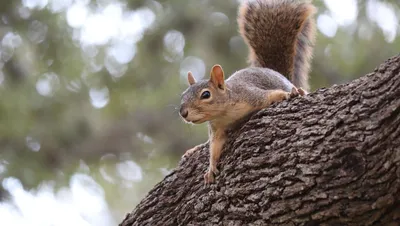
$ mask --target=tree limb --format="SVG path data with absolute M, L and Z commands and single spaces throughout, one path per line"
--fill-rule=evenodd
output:
M 328 89 L 320 89 L 308 95 L 279 103 L 254 115 L 242 126 L 231 133 L 218 166 L 221 172 L 215 184 L 204 186 L 203 177 L 208 165 L 208 145 L 179 163 L 178 167 L 151 190 L 147 196 L 124 220 L 120 225 L 126 226 L 137 225 L 339 225 L 399 225 L 400 219 L 400 54 L 388 60 L 371 73 L 348 84 L 336 85 Z

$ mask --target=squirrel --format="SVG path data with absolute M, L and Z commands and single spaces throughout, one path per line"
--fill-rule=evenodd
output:
M 196 124 L 208 122 L 209 128 L 209 142 L 210 152 L 209 167 L 204 176 L 205 184 L 215 183 L 215 177 L 219 172 L 217 166 L 223 147 L 228 135 L 226 133 L 235 123 L 247 116 L 269 106 L 273 103 L 289 99 L 293 97 L 306 95 L 309 88 L 308 81 L 308 76 L 315 37 L 315 20 L 313 16 L 317 10 L 311 3 L 306 1 L 280 0 L 246 0 L 239 7 L 237 20 L 240 34 L 249 48 L 249 67 L 239 70 L 225 80 L 223 68 L 217 64 L 212 67 L 209 80 L 196 81 L 192 73 L 188 71 L 188 79 L 189 87 L 182 93 L 179 114 L 186 122 Z M 184 157 L 199 149 L 201 144 L 185 152 Z

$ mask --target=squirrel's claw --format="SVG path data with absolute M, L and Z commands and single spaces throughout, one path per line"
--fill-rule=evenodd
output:
M 209 170 L 216 175 L 220 174 L 219 173 L 219 171 L 216 166 L 214 166 Z
M 293 87 L 291 91 L 290 96 L 291 98 L 296 97 L 300 95 L 299 92 L 299 90 L 295 87 Z
M 301 88 L 293 87 L 290 94 L 291 97 L 304 96 L 308 94 L 305 90 Z
M 300 96 L 304 96 L 308 94 L 307 91 L 303 90 L 305 89 L 299 88 L 298 89 L 298 94 L 299 92 Z
M 206 185 L 212 183 L 216 182 L 215 181 L 215 178 L 212 171 L 211 170 L 207 170 L 207 171 L 204 175 L 204 180 Z
M 219 173 L 219 171 L 216 166 L 210 166 L 208 170 L 207 171 L 204 176 L 205 184 L 207 184 L 214 183 L 215 181 L 215 176 L 213 175 L 218 175 Z
M 293 87 L 290 93 L 290 96 L 291 98 L 299 96 L 304 96 L 308 94 L 305 90 L 301 88 Z

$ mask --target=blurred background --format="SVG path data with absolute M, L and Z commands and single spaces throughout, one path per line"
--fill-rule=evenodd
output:
M 201 0 L 5 0 L 0 2 L 0 217 L 2 225 L 95 225 L 106 226 L 117 225 L 132 210 L 151 188 L 175 167 L 184 151 L 207 140 L 206 125 L 192 126 L 185 124 L 179 119 L 176 108 L 179 104 L 180 93 L 186 88 L 186 72 L 191 69 L 197 79 L 208 76 L 211 65 L 220 63 L 228 75 L 246 66 L 247 48 L 237 31 L 236 16 L 239 0 L 217 1 Z M 398 0 L 319 0 L 314 0 L 319 12 L 317 16 L 318 34 L 311 75 L 311 90 L 347 82 L 370 72 L 388 58 L 400 52 L 399 26 L 400 4 Z

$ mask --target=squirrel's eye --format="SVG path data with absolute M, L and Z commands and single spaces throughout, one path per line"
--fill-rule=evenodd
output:
M 201 95 L 201 99 L 206 99 L 210 98 L 211 95 L 209 91 L 204 91 Z

